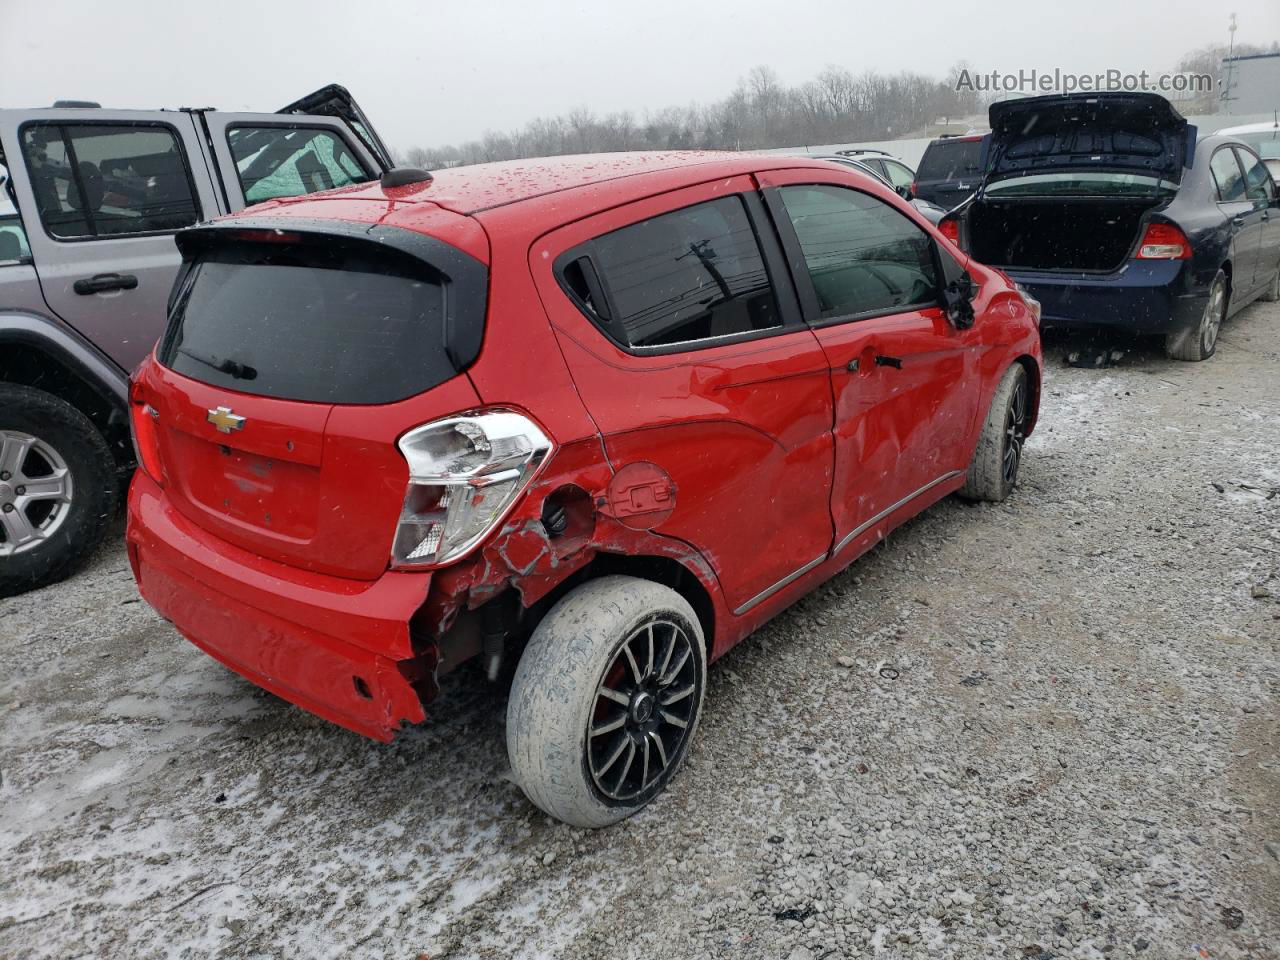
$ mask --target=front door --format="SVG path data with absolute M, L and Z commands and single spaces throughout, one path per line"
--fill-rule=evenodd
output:
M 881 199 L 811 169 L 764 173 L 760 177 L 789 251 L 808 320 L 822 346 L 829 365 L 835 408 L 835 467 L 831 504 L 838 553 L 881 533 L 893 516 L 967 468 L 978 396 L 976 336 L 951 326 L 940 306 L 940 265 L 932 238 L 909 217 Z
M 731 609 L 743 614 L 827 557 L 833 538 L 828 505 L 832 463 L 832 406 L 826 358 L 814 335 L 801 320 L 781 254 L 751 177 L 742 176 L 675 191 L 612 210 L 561 228 L 534 244 L 529 263 L 574 381 L 601 434 L 620 489 L 611 493 L 608 507 L 621 525 L 641 527 L 695 546 L 712 566 Z
M 100 348 L 125 370 L 131 370 L 150 350 L 165 325 L 167 299 L 180 259 L 172 236 L 176 230 L 219 213 L 207 175 L 194 175 L 205 165 L 190 113 L 175 113 L 159 121 L 155 113 L 87 110 L 38 112 L 14 128 L 1 131 L 19 204 L 26 216 L 27 232 L 43 296 L 50 309 Z
M 1244 172 L 1247 199 L 1254 205 L 1250 217 L 1255 222 L 1258 241 L 1255 252 L 1252 284 L 1256 289 L 1271 281 L 1280 260 L 1280 211 L 1276 210 L 1277 203 L 1276 186 L 1266 166 L 1253 152 L 1243 148 L 1235 148 Z

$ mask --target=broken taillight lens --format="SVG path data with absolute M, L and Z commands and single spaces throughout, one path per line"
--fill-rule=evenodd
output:
M 158 426 L 158 411 L 144 400 L 139 384 L 135 381 L 131 384 L 129 393 L 130 405 L 131 436 L 136 461 L 140 468 L 159 485 L 164 483 L 159 449 Z
M 1137 259 L 1164 259 L 1175 260 L 1191 258 L 1191 247 L 1184 233 L 1176 226 L 1166 223 L 1153 222 L 1149 224 L 1143 236 L 1137 255 Z
M 494 410 L 442 420 L 418 427 L 400 438 L 398 445 L 409 466 L 410 479 L 392 547 L 392 565 L 414 567 L 438 565 L 456 560 L 472 549 L 504 518 L 547 457 L 553 442 L 528 418 L 512 411 Z

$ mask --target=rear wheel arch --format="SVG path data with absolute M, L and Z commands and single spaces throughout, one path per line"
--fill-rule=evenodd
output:
M 104 437 L 119 467 L 126 468 L 133 464 L 127 412 L 127 379 L 124 374 L 86 345 L 81 344 L 67 332 L 40 318 L 19 315 L 0 317 L 0 382 L 35 388 L 61 399 L 82 413 Z

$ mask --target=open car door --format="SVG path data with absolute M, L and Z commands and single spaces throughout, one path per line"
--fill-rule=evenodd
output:
M 298 196 L 375 180 L 392 167 L 387 150 L 348 91 L 336 83 L 325 87 L 273 113 L 230 113 L 211 110 L 202 114 L 225 193 L 226 213 L 275 198 Z
M 310 116 L 330 116 L 344 120 L 362 141 L 381 166 L 383 173 L 394 166 L 389 151 L 359 105 L 345 87 L 337 84 L 330 84 L 278 110 L 279 114 L 298 114 Z

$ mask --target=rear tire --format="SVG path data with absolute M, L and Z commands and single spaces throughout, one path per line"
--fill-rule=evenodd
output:
M 1200 319 L 1190 326 L 1170 332 L 1166 337 L 1166 352 L 1170 358 L 1191 362 L 1203 361 L 1214 354 L 1221 326 L 1226 314 L 1229 298 L 1229 285 L 1225 271 L 1220 269 L 1211 283 L 1207 302 Z
M 690 605 L 676 592 L 655 582 L 624 576 L 608 576 L 582 584 L 559 601 L 535 629 L 516 670 L 507 712 L 507 746 L 514 777 L 530 800 L 547 814 L 574 826 L 598 829 L 636 813 L 661 792 L 682 763 L 697 727 L 706 681 L 706 648 L 700 624 Z
M 994 502 L 1002 502 L 1016 486 L 1031 409 L 1029 381 L 1025 366 L 1016 362 L 1008 368 L 996 389 L 964 484 L 958 494 L 967 499 Z
M 27 386 L 0 383 L 0 597 L 11 596 L 61 580 L 80 566 L 99 545 L 118 502 L 117 466 L 105 440 L 86 415 L 56 396 Z

